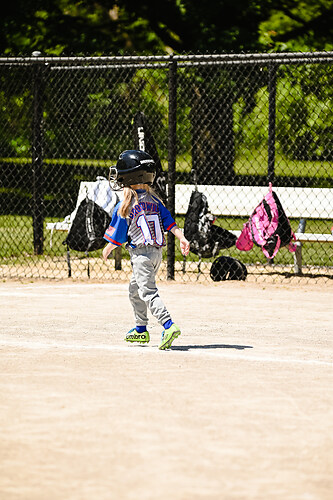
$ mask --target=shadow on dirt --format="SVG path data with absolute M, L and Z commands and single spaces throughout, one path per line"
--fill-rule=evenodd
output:
M 232 349 L 241 350 L 253 348 L 253 346 L 236 345 L 222 344 L 209 344 L 205 345 L 198 345 L 176 346 L 171 346 L 170 349 L 173 350 L 186 351 L 194 349 Z

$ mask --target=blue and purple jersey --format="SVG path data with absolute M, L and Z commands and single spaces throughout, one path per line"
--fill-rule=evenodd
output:
M 122 202 L 118 203 L 115 207 L 110 225 L 103 236 L 105 240 L 120 247 L 124 243 L 128 243 L 132 248 L 143 247 L 149 245 L 157 247 L 165 246 L 165 231 L 171 230 L 176 224 L 168 209 L 153 195 L 145 190 L 137 190 L 138 198 L 138 204 L 135 199 L 132 202 L 128 217 L 126 219 L 121 217 L 118 213 L 119 207 Z

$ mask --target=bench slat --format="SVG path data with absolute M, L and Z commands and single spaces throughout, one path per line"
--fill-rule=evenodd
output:
M 333 235 L 328 233 L 321 234 L 319 233 L 295 233 L 296 239 L 297 241 L 302 242 L 312 242 L 329 243 L 333 244 Z M 241 232 L 240 230 L 228 230 L 233 234 L 238 238 L 240 236 Z
M 295 234 L 297 241 L 304 242 L 314 242 L 329 243 L 333 244 L 333 235 L 328 233 L 321 234 L 317 233 L 295 233 Z
M 211 185 L 197 185 L 198 190 L 206 195 L 211 213 L 220 216 L 249 216 L 262 199 L 268 192 L 268 186 L 233 186 Z M 295 218 L 310 218 L 333 219 L 333 189 L 327 188 L 304 188 L 278 187 L 273 189 L 277 194 L 288 217 Z M 177 214 L 185 214 L 189 204 L 191 194 L 196 186 L 189 184 L 177 184 L 175 193 L 176 195 L 176 203 L 175 210 Z

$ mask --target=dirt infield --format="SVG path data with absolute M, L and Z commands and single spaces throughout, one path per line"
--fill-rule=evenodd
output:
M 175 320 L 182 327 L 182 334 L 169 351 L 159 351 L 160 328 L 152 318 L 150 326 L 151 343 L 145 347 L 124 344 L 123 335 L 134 323 L 127 295 L 127 283 L 75 283 L 66 280 L 62 282 L 6 282 L 0 284 L 1 335 L 0 380 L 0 498 L 4 500 L 138 500 L 332 500 L 333 485 L 333 282 L 318 286 L 267 285 L 244 282 L 227 282 L 207 285 L 199 284 L 159 283 L 160 291 Z

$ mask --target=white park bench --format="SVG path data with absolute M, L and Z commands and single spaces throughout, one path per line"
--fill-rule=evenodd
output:
M 234 186 L 211 185 L 175 184 L 175 214 L 180 215 L 186 215 L 192 191 L 196 189 L 206 195 L 210 212 L 217 216 L 249 217 L 254 209 L 268 192 L 268 186 Z M 298 218 L 304 221 L 308 218 L 315 219 L 333 219 L 333 189 L 325 188 L 273 187 L 278 196 L 286 213 L 289 218 Z M 51 223 L 47 223 L 46 228 L 50 230 L 50 243 L 51 247 L 53 231 L 69 231 L 79 205 L 87 195 L 111 214 L 116 202 L 123 196 L 121 192 L 117 193 L 117 198 L 111 189 L 107 180 L 103 178 L 99 178 L 94 182 L 81 181 L 75 210 L 62 221 Z M 329 233 L 316 233 L 296 232 L 297 244 L 297 249 L 294 255 L 294 268 L 297 275 L 302 273 L 302 244 L 315 242 L 333 244 L 333 235 Z M 121 249 L 115 253 L 115 269 L 121 269 Z M 230 231 L 238 237 L 242 228 Z M 70 271 L 70 263 L 68 254 L 68 265 Z M 327 230 L 330 231 L 330 224 Z
M 186 214 L 192 191 L 196 189 L 206 195 L 210 212 L 216 216 L 224 216 L 249 217 L 257 205 L 268 192 L 268 186 L 238 186 L 208 185 L 176 184 L 175 191 L 175 213 L 181 215 Z M 333 219 L 333 189 L 325 188 L 279 187 L 273 187 L 278 196 L 288 218 L 298 218 L 302 220 L 304 229 L 306 219 Z M 297 249 L 294 255 L 294 265 L 295 273 L 302 274 L 302 244 L 315 242 L 333 244 L 333 236 L 330 232 L 330 224 L 327 233 L 316 233 L 296 232 Z M 238 237 L 241 233 L 241 229 L 230 231 Z M 299 224 L 299 231 L 303 225 Z
M 52 249 L 53 231 L 63 231 L 68 233 L 81 203 L 86 197 L 96 203 L 106 211 L 111 216 L 114 208 L 122 196 L 121 192 L 116 192 L 111 189 L 108 180 L 103 177 L 97 177 L 97 180 L 93 182 L 89 181 L 81 181 L 75 208 L 72 213 L 66 216 L 63 220 L 56 222 L 51 222 L 46 224 L 46 229 L 50 231 L 50 246 Z M 115 270 L 121 270 L 121 249 L 116 248 L 114 252 L 115 264 Z M 70 252 L 67 248 L 67 254 L 68 276 L 71 276 L 71 267 Z M 89 276 L 89 264 L 87 270 Z

